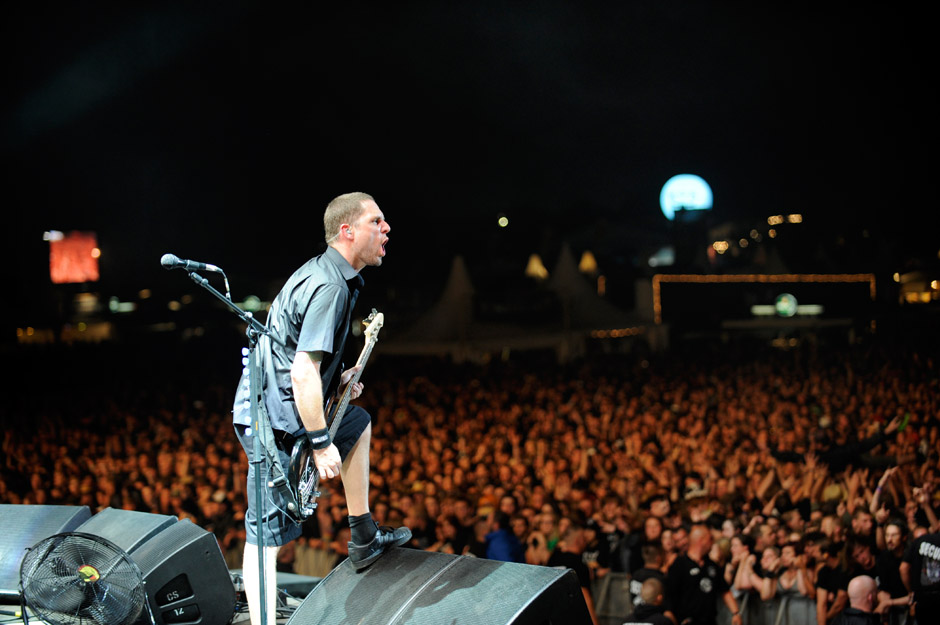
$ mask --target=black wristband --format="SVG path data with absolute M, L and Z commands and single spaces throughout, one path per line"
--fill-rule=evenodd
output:
M 331 443 L 330 431 L 326 428 L 314 431 L 306 431 L 307 438 L 313 449 L 318 450 L 328 447 Z

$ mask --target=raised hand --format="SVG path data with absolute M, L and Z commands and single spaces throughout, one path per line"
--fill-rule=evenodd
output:
M 880 525 L 884 524 L 889 518 L 889 512 L 883 503 L 876 511 L 874 516 L 877 523 Z

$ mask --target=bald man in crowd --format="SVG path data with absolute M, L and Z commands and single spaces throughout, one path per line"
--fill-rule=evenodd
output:
M 875 613 L 874 609 L 877 604 L 877 594 L 878 588 L 875 579 L 867 575 L 861 575 L 852 578 L 849 582 L 847 591 L 849 604 L 833 621 L 833 625 L 880 625 L 881 621 L 880 615 Z
M 708 555 L 713 543 L 713 538 L 710 528 L 703 524 L 694 524 L 690 531 L 686 553 L 678 556 L 670 567 L 666 575 L 665 596 L 667 609 L 675 616 L 678 625 L 717 625 L 717 600 L 724 601 L 732 615 L 731 621 L 732 625 L 743 625 L 737 602 L 731 592 L 722 570 Z
M 638 603 L 625 625 L 675 625 L 672 619 L 665 614 L 664 599 L 664 585 L 659 579 L 651 577 L 642 582 L 638 598 Z

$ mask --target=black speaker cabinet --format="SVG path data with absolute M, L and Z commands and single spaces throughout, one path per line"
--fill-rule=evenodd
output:
M 20 566 L 27 550 L 43 540 L 56 534 L 72 531 L 92 516 L 88 506 L 36 505 L 22 505 L 0 504 L 0 603 L 19 603 Z
M 122 548 L 141 570 L 150 607 L 157 625 L 184 624 L 197 623 L 201 625 L 225 625 L 231 621 L 235 612 L 236 595 L 234 585 L 215 536 L 187 520 L 180 521 L 175 517 L 109 508 L 100 512 L 74 530 L 102 537 Z M 145 611 L 139 623 L 149 623 L 149 615 Z
M 113 508 L 106 508 L 93 516 L 79 527 L 77 531 L 106 538 L 127 553 L 131 554 L 148 541 L 166 529 L 177 523 L 178 519 L 174 516 L 153 514 Z
M 152 612 L 157 625 L 196 623 L 203 625 L 227 625 L 235 614 L 236 594 L 233 582 L 215 536 L 185 519 L 161 532 L 134 552 L 133 557 L 142 571 Z
M 590 625 L 591 621 L 576 574 L 571 569 L 560 569 L 398 548 L 390 551 L 364 571 L 357 573 L 348 561 L 343 562 L 322 580 L 291 616 L 287 625 L 344 624 L 396 625 Z

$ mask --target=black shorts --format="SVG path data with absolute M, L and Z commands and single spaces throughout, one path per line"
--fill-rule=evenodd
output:
M 264 544 L 281 546 L 299 537 L 302 532 L 301 524 L 296 522 L 285 512 L 287 503 L 278 489 L 268 487 L 269 475 L 269 468 L 263 463 L 265 473 L 262 477 L 263 492 L 262 516 Z M 344 461 L 370 422 L 371 416 L 360 406 L 349 406 L 333 441 Z M 247 510 L 245 520 L 246 540 L 249 544 L 257 545 L 257 525 L 255 475 L 256 464 L 249 463 L 247 482 Z M 293 438 L 275 433 L 275 440 L 282 469 L 287 475 L 293 444 Z M 248 458 L 253 458 L 254 437 L 245 434 L 247 427 L 235 423 L 235 432 Z

